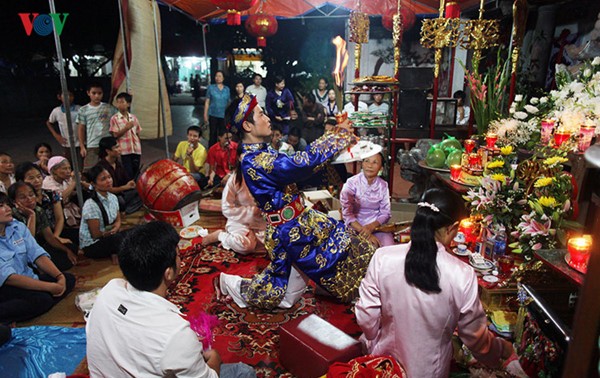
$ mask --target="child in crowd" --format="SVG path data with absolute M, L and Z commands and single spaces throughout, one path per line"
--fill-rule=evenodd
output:
M 208 245 L 213 243 L 220 242 L 225 249 L 244 255 L 254 252 L 258 242 L 264 245 L 264 240 L 266 224 L 260 210 L 256 205 L 254 198 L 248 189 L 243 177 L 239 160 L 235 169 L 231 177 L 227 182 L 223 191 L 222 200 L 222 213 L 228 219 L 224 230 L 216 230 L 205 237 L 202 241 L 202 245 Z M 241 143 L 237 149 L 237 155 L 241 156 L 243 151 Z
M 57 98 L 62 104 L 56 107 L 52 110 L 46 123 L 47 128 L 55 139 L 63 148 L 63 156 L 70 160 L 71 156 L 68 124 L 66 117 L 66 112 L 62 90 L 57 93 Z M 78 157 L 79 169 L 82 169 L 83 164 L 83 160 L 80 155 L 79 140 L 76 127 L 76 121 L 80 106 L 74 104 L 74 97 L 73 92 L 68 90 L 70 109 L 72 130 L 77 154 Z M 58 123 L 59 132 L 57 132 L 55 126 Z
M 121 148 L 115 137 L 105 137 L 100 140 L 99 145 L 99 165 L 105 168 L 110 173 L 114 185 L 108 190 L 117 196 L 119 203 L 119 209 L 126 214 L 130 214 L 138 210 L 142 205 L 141 200 L 135 189 L 135 181 L 131 180 L 123 165 L 119 159 L 121 156 Z
M 456 125 L 468 125 L 469 120 L 470 116 L 470 107 L 465 104 L 466 99 L 466 95 L 464 91 L 458 90 L 453 94 L 453 98 L 457 99 L 457 108 Z
M 121 92 L 116 97 L 116 105 L 119 112 L 111 117 L 109 130 L 112 136 L 117 139 L 120 148 L 122 164 L 130 179 L 135 179 L 139 173 L 141 156 L 141 142 L 139 136 L 142 130 L 137 117 L 129 112 L 132 101 L 132 97 L 129 93 Z
M 15 176 L 18 181 L 22 181 L 31 184 L 35 190 L 36 196 L 37 204 L 44 212 L 55 237 L 63 244 L 71 243 L 77 246 L 79 242 L 78 237 L 78 229 L 74 228 L 65 227 L 65 218 L 61 198 L 59 194 L 51 190 L 43 189 L 42 186 L 43 180 L 41 171 L 39 167 L 30 162 L 25 162 L 17 166 Z
M 409 377 L 448 377 L 453 353 L 452 336 L 455 331 L 478 361 L 490 366 L 498 366 L 515 354 L 510 342 L 494 335 L 488 328 L 487 319 L 478 296 L 477 277 L 472 267 L 457 259 L 446 251 L 457 232 L 459 221 L 468 215 L 461 197 L 448 190 L 431 189 L 424 193 L 413 220 L 410 243 L 382 248 L 376 251 L 371 260 L 366 275 L 359 286 L 360 297 L 355 307 L 356 319 L 364 333 L 361 339 L 365 344 L 367 353 L 375 355 L 391 355 L 404 366 Z
M 74 173 L 71 169 L 69 161 L 65 158 L 61 156 L 53 156 L 48 163 L 48 168 L 50 175 L 44 178 L 42 185 L 43 189 L 51 190 L 59 194 L 62 200 L 66 224 L 70 227 L 79 227 L 81 215 L 81 210 L 76 202 L 77 201 L 76 188 L 76 183 L 74 179 Z M 82 182 L 82 186 L 87 187 L 86 183 Z
M 202 182 L 205 184 L 206 178 L 204 165 L 207 158 L 207 152 L 205 148 L 201 143 L 201 128 L 197 126 L 190 126 L 187 130 L 187 141 L 183 141 L 178 144 L 173 159 L 176 162 L 183 165 L 199 184 L 203 188 Z
M 0 151 L 0 193 L 7 193 L 7 189 L 15 182 L 14 171 L 14 164 L 10 155 L 6 152 Z
M 293 148 L 295 152 L 304 151 L 306 150 L 307 144 L 306 139 L 302 138 L 302 134 L 300 128 L 292 127 L 287 135 L 282 138 L 283 141 L 288 143 Z
M 335 90 L 331 89 L 328 91 L 328 95 L 327 101 L 325 105 L 325 112 L 327 119 L 331 119 L 335 120 L 335 115 L 339 113 L 339 110 L 337 106 Z
M 14 205 L 13 214 L 15 219 L 24 223 L 40 245 L 45 250 L 49 253 L 55 265 L 61 270 L 67 270 L 77 263 L 77 248 L 71 243 L 64 244 L 54 235 L 49 222 L 43 209 L 37 206 L 37 198 L 35 190 L 31 184 L 22 181 L 18 181 L 9 187 L 8 194 Z
M 33 163 L 39 167 L 42 173 L 43 177 L 45 177 L 49 175 L 48 169 L 47 165 L 49 160 L 52 156 L 52 149 L 50 145 L 44 142 L 40 142 L 34 146 L 34 155 L 37 160 Z
M 373 101 L 371 105 L 369 105 L 368 109 L 370 113 L 377 114 L 387 115 L 389 112 L 389 106 L 387 103 L 383 102 L 383 94 L 379 93 L 377 93 L 372 95 L 372 97 Z
M 80 153 L 84 160 L 83 167 L 85 169 L 92 167 L 98 162 L 98 147 L 99 141 L 102 137 L 109 136 L 110 119 L 117 111 L 112 105 L 102 102 L 103 94 L 102 86 L 98 83 L 92 83 L 88 86 L 87 93 L 91 101 L 79 109 L 77 118 L 78 128 L 78 134 L 80 146 Z
M 228 179 L 229 179 L 236 164 L 237 159 L 236 155 L 237 143 L 232 141 L 232 133 L 224 127 L 217 130 L 218 141 L 212 146 L 209 149 L 206 161 L 208 165 L 208 171 L 207 176 L 208 180 L 207 185 L 209 187 L 221 185 L 225 185 Z
M 290 156 L 294 153 L 294 149 L 291 145 L 287 143 L 282 140 L 283 136 L 280 125 L 272 125 L 271 129 L 272 131 L 271 142 L 271 146 L 276 150 Z
M 119 205 L 117 197 L 108 191 L 112 188 L 113 181 L 109 172 L 103 166 L 98 165 L 91 168 L 86 174 L 93 186 L 94 190 L 90 198 L 84 204 L 82 211 L 81 225 L 79 234 L 80 238 L 80 246 L 86 257 L 95 258 L 99 258 L 113 256 L 113 261 L 115 261 L 123 235 L 120 231 L 121 227 L 121 220 L 119 210 Z
M 75 277 L 68 273 L 62 273 L 50 259 L 50 255 L 39 246 L 25 225 L 13 219 L 12 211 L 9 198 L 6 194 L 0 192 L 0 260 L 2 264 L 0 271 L 0 324 L 25 321 L 45 313 L 68 294 L 73 288 L 75 284 Z M 33 270 L 33 265 L 38 270 L 39 276 Z
M 377 247 L 393 245 L 394 241 L 392 233 L 374 232 L 377 227 L 388 222 L 391 217 L 391 207 L 387 182 L 377 176 L 383 165 L 383 157 L 380 153 L 366 158 L 362 162 L 362 172 L 348 179 L 341 191 L 340 198 L 344 222 L 355 230 Z

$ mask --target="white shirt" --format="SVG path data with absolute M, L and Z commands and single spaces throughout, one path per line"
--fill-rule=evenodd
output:
M 344 111 L 350 116 L 355 112 L 355 108 L 353 102 L 349 102 L 344 106 L 343 111 Z M 358 111 L 361 112 L 367 112 L 368 110 L 368 105 L 364 102 L 359 100 L 358 105 Z
M 58 123 L 60 133 L 68 142 L 62 146 L 64 147 L 69 147 L 69 141 L 68 126 L 65 112 L 63 112 L 62 107 L 58 106 L 52 110 L 48 119 L 50 123 Z M 79 148 L 79 142 L 77 132 L 77 126 L 76 121 L 77 117 L 80 107 L 79 105 L 73 105 L 70 110 L 73 128 L 73 137 L 75 141 L 75 146 Z
M 205 362 L 202 355 L 202 345 L 196 335 L 175 305 L 162 297 L 150 292 L 137 290 L 124 279 L 112 279 L 101 291 L 93 307 L 86 327 L 87 341 L 87 360 L 91 377 L 162 377 L 166 376 L 189 377 L 205 377 L 216 378 L 219 376 Z
M 266 88 L 262 86 L 263 85 L 257 87 L 255 84 L 249 86 L 246 90 L 247 92 L 252 94 L 256 96 L 258 104 L 259 104 L 264 111 L 265 108 L 265 102 L 266 100 L 267 92 Z
M 375 104 L 377 103 L 372 103 L 368 108 L 369 112 L 375 114 L 383 114 L 387 115 L 389 111 L 389 106 L 387 103 L 383 102 L 379 105 Z

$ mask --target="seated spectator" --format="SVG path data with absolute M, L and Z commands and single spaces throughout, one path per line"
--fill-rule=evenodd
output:
M 372 258 L 365 277 L 361 282 L 359 290 L 360 297 L 355 307 L 356 319 L 364 333 L 361 339 L 365 344 L 367 353 L 375 355 L 391 355 L 404 366 L 409 377 L 448 377 L 453 353 L 452 336 L 455 331 L 479 362 L 495 367 L 515 353 L 510 342 L 496 336 L 488 329 L 487 318 L 478 296 L 477 277 L 472 267 L 449 254 L 446 249 L 456 234 L 459 223 L 467 214 L 462 198 L 449 190 L 431 189 L 424 193 L 413 220 L 410 243 L 378 249 Z
M 457 99 L 457 108 L 456 125 L 467 125 L 469 121 L 470 115 L 470 107 L 465 104 L 466 99 L 466 95 L 464 91 L 459 90 L 454 93 L 453 98 Z
M 336 96 L 334 89 L 329 89 L 327 97 L 327 101 L 325 105 L 325 112 L 327 119 L 331 119 L 335 120 L 335 117 L 339 112 L 337 105 Z
M 124 235 L 120 231 L 121 227 L 121 220 L 119 210 L 119 205 L 117 197 L 109 191 L 111 189 L 113 181 L 109 172 L 101 166 L 98 165 L 91 168 L 87 173 L 88 178 L 93 186 L 93 190 L 90 198 L 84 204 L 82 211 L 82 216 L 80 230 L 79 234 L 80 238 L 80 247 L 83 251 L 86 257 L 95 258 L 108 257 L 112 255 L 115 260 L 119 247 Z
M 112 137 L 105 137 L 100 140 L 99 145 L 99 160 L 98 164 L 108 171 L 111 176 L 113 181 L 113 186 L 108 191 L 117 196 L 119 203 L 119 210 L 126 214 L 130 214 L 140 209 L 142 205 L 141 199 L 135 189 L 136 185 L 134 181 L 129 177 L 127 171 L 120 161 L 121 153 L 121 148 L 116 138 Z
M 37 204 L 44 212 L 48 221 L 53 234 L 61 243 L 66 244 L 71 243 L 76 246 L 79 244 L 78 229 L 74 228 L 65 227 L 65 218 L 61 198 L 59 194 L 51 190 L 43 189 L 42 184 L 43 181 L 40 167 L 30 162 L 26 162 L 21 164 L 17 167 L 15 176 L 18 181 L 23 181 L 32 185 L 36 194 Z
M 5 194 L 0 192 L 0 324 L 24 321 L 40 315 L 48 311 L 71 291 L 75 284 L 75 277 L 68 273 L 62 273 L 51 260 L 47 252 L 39 246 L 25 225 L 13 219 L 9 197 Z M 39 276 L 33 271 L 32 265 L 40 272 Z
M 0 193 L 6 193 L 8 188 L 16 181 L 14 175 L 14 164 L 10 155 L 6 152 L 0 151 Z
M 369 104 L 368 110 L 370 113 L 387 115 L 389 112 L 389 106 L 387 103 L 383 102 L 383 94 L 379 93 L 378 93 L 372 95 L 373 102 L 370 106 Z
M 119 263 L 125 279 L 112 279 L 101 291 L 90 314 L 86 327 L 87 341 L 87 360 L 91 377 L 120 377 L 124 376 L 141 377 L 209 377 L 234 378 L 256 377 L 255 372 L 250 366 L 243 364 L 222 364 L 219 353 L 215 350 L 205 348 L 185 317 L 174 304 L 166 299 L 167 289 L 178 277 L 181 262 L 177 252 L 179 236 L 172 226 L 163 222 L 152 222 L 132 229 L 125 238 L 119 253 Z
M 317 102 L 313 93 L 309 93 L 303 97 L 303 134 L 308 145 L 318 138 L 323 135 L 324 130 L 325 110 L 322 104 Z
M 300 128 L 292 127 L 289 132 L 289 134 L 283 137 L 282 141 L 286 142 L 291 145 L 295 152 L 301 151 L 305 151 L 307 146 L 306 140 L 302 136 Z
M 394 241 L 392 233 L 374 232 L 377 227 L 388 222 L 391 217 L 391 209 L 388 184 L 382 179 L 378 175 L 383 165 L 383 157 L 380 153 L 366 158 L 362 162 L 362 172 L 355 175 L 347 180 L 340 194 L 340 200 L 342 208 L 342 215 L 344 222 L 362 235 L 377 247 L 393 245 Z
M 290 129 L 295 127 L 301 130 L 303 127 L 303 120 L 301 115 L 301 111 L 300 113 L 296 110 L 291 108 L 290 113 L 290 118 L 289 127 L 287 133 L 285 133 L 282 127 L 282 132 L 284 136 L 287 136 Z M 272 122 L 272 126 L 274 125 Z
M 52 149 L 50 145 L 46 143 L 42 142 L 35 145 L 34 150 L 34 154 L 37 160 L 33 163 L 40 167 L 42 174 L 44 178 L 49 175 L 48 168 L 48 162 L 52 155 Z
M 271 143 L 271 147 L 289 156 L 294 154 L 294 150 L 292 146 L 286 142 L 282 141 L 283 136 L 281 128 L 279 125 L 272 125 L 271 130 L 272 130 Z
M 42 184 L 42 189 L 51 190 L 61 195 L 66 224 L 70 227 L 79 227 L 81 216 L 81 210 L 77 203 L 76 184 L 74 177 L 75 173 L 71 170 L 71 166 L 68 160 L 61 156 L 55 156 L 49 159 L 48 168 L 50 175 L 45 178 Z M 86 188 L 86 183 L 82 182 L 82 186 Z
M 183 141 L 178 144 L 173 159 L 176 162 L 183 165 L 199 184 L 200 184 L 206 181 L 205 169 L 204 165 L 207 157 L 207 152 L 203 145 L 200 143 L 201 137 L 201 128 L 197 126 L 190 126 L 187 130 L 187 141 Z M 200 188 L 204 188 L 201 184 Z
M 204 237 L 202 241 L 202 245 L 207 245 L 220 242 L 223 248 L 245 255 L 254 252 L 258 241 L 264 245 L 264 240 L 266 225 L 265 221 L 260 210 L 256 205 L 254 198 L 249 191 L 243 177 L 239 160 L 234 172 L 226 184 L 222 196 L 222 213 L 228 219 L 224 230 L 217 230 Z M 243 151 L 241 143 L 237 151 L 237 156 L 241 157 Z
M 208 166 L 207 173 L 208 180 L 206 184 L 207 187 L 218 186 L 224 186 L 231 175 L 236 164 L 237 159 L 236 155 L 237 143 L 232 141 L 232 133 L 224 127 L 217 129 L 217 143 L 210 147 L 206 161 Z
M 358 103 L 358 108 L 356 111 L 355 108 L 354 103 L 350 96 L 348 96 L 348 102 L 344 105 L 343 112 L 346 112 L 350 117 L 355 111 L 364 112 L 368 112 L 368 105 L 364 102 L 359 100 Z
M 35 190 L 31 184 L 22 181 L 18 181 L 9 187 L 8 194 L 14 206 L 13 211 L 14 219 L 26 224 L 31 233 L 36 239 L 39 245 L 49 253 L 55 265 L 61 270 L 67 270 L 77 263 L 77 247 L 67 240 L 68 243 L 64 244 L 54 235 L 49 222 L 44 211 L 41 207 L 37 206 Z

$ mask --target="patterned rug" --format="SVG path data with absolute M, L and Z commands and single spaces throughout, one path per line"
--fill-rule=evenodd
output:
M 268 262 L 265 254 L 242 256 L 215 246 L 203 248 L 198 245 L 189 250 L 183 257 L 180 280 L 169 292 L 169 300 L 181 307 L 183 312 L 193 314 L 202 311 L 218 316 L 219 325 L 215 331 L 214 349 L 218 350 L 224 363 L 243 362 L 255 367 L 258 377 L 293 377 L 279 363 L 279 327 L 291 320 L 306 314 L 316 314 L 353 337 L 358 337 L 361 333 L 354 316 L 351 306 L 338 303 L 332 299 L 314 295 L 314 287 L 309 287 L 299 302 L 292 309 L 267 312 L 251 309 L 241 309 L 233 302 L 227 304 L 216 302 L 212 280 L 221 272 L 249 277 L 265 268 Z

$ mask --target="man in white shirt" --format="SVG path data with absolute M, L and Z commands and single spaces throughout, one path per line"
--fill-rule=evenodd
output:
M 179 236 L 172 226 L 163 222 L 151 222 L 129 231 L 124 240 L 119 253 L 119 264 L 126 279 L 112 279 L 101 291 L 90 314 L 86 328 L 87 338 L 87 360 L 91 377 L 162 377 L 166 376 L 215 378 L 219 377 L 256 377 L 254 370 L 246 364 L 221 364 L 220 354 L 214 349 L 203 350 L 203 345 L 176 306 L 166 299 L 167 288 L 178 277 L 180 261 L 177 251 Z
M 247 92 L 255 95 L 257 99 L 258 103 L 261 107 L 261 108 L 265 109 L 265 104 L 267 93 L 266 88 L 261 85 L 263 79 L 261 75 L 256 72 L 253 77 L 253 83 L 255 84 L 249 86 L 246 90 Z

